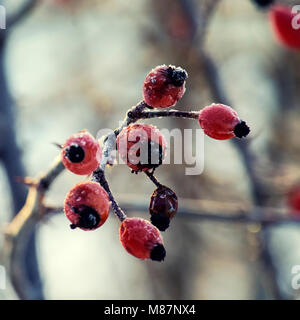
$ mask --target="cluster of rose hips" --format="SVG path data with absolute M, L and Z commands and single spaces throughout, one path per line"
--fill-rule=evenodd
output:
M 295 50 L 300 50 L 300 27 L 295 27 L 295 23 L 300 26 L 300 19 L 297 21 L 297 12 L 293 12 L 292 7 L 288 6 L 289 5 L 275 4 L 275 0 L 252 0 L 260 7 L 268 9 L 268 15 L 271 26 L 274 34 L 277 39 L 282 45 Z
M 119 231 L 121 243 L 128 252 L 138 258 L 160 261 L 164 260 L 166 253 L 160 231 L 164 231 L 169 227 L 170 221 L 176 214 L 178 207 L 178 200 L 176 194 L 169 188 L 156 182 L 157 187 L 151 197 L 149 209 L 151 223 L 145 219 L 137 218 L 127 218 L 122 219 Z M 139 123 L 129 125 L 116 134 L 117 150 L 120 157 L 134 173 L 142 172 L 151 173 L 163 162 L 167 148 L 165 140 L 159 129 L 151 125 Z M 86 181 L 76 185 L 70 190 L 65 199 L 64 210 L 67 217 L 71 222 L 71 229 L 79 228 L 83 230 L 95 230 L 105 223 L 108 217 L 112 200 L 107 190 L 100 183 L 93 181 Z M 184 94 L 186 80 L 188 76 L 186 71 L 178 67 L 162 65 L 155 68 L 146 76 L 143 87 L 144 102 L 148 109 L 159 108 L 173 107 Z M 102 152 L 99 142 L 85 129 L 69 137 L 62 147 L 61 155 L 64 166 L 73 173 L 80 175 L 90 175 L 99 169 L 102 157 Z M 237 114 L 231 107 L 220 104 L 212 104 L 199 111 L 198 116 L 199 123 L 205 134 L 214 139 L 224 140 L 236 137 L 241 138 L 247 136 L 250 130 L 244 121 L 241 121 Z M 300 50 L 300 30 L 293 27 L 292 21 L 295 16 L 290 7 L 282 5 L 275 5 L 272 0 L 252 0 L 261 7 L 267 7 L 269 11 L 269 20 L 277 38 L 284 46 Z M 296 189 L 289 194 L 289 204 L 295 211 L 300 212 L 300 190 Z M 148 150 L 147 158 L 140 160 L 141 151 L 134 148 L 137 142 Z M 154 155 L 157 161 L 152 161 Z
M 165 231 L 169 226 L 170 221 L 176 214 L 178 207 L 178 200 L 176 194 L 169 188 L 157 182 L 157 189 L 152 193 L 149 209 L 151 223 L 145 219 L 137 218 L 127 218 L 121 219 L 121 225 L 119 231 L 121 243 L 128 252 L 138 258 L 162 261 L 166 255 L 160 231 Z M 152 125 L 136 123 L 123 128 L 117 135 L 116 147 L 121 158 L 133 172 L 145 172 L 152 175 L 155 168 L 162 164 L 167 148 L 165 140 L 159 129 Z M 76 185 L 70 190 L 65 199 L 64 208 L 66 216 L 71 222 L 71 229 L 79 228 L 83 230 L 94 230 L 102 226 L 108 217 L 111 205 L 109 191 L 97 181 L 86 181 Z M 179 67 L 162 65 L 155 68 L 147 75 L 143 85 L 144 102 L 149 110 L 155 108 L 167 108 L 175 105 L 185 92 L 185 84 L 188 76 L 186 71 Z M 61 155 L 64 166 L 73 173 L 80 175 L 90 175 L 98 171 L 102 157 L 102 152 L 99 142 L 87 131 L 83 130 L 69 137 L 61 147 Z M 237 114 L 231 107 L 220 104 L 213 104 L 206 107 L 199 112 L 198 119 L 200 126 L 209 137 L 220 140 L 247 136 L 250 130 L 244 121 L 240 120 Z M 150 155 L 141 161 L 140 157 L 140 150 L 136 150 L 135 146 L 137 142 L 148 149 Z M 158 161 L 152 162 L 153 153 Z

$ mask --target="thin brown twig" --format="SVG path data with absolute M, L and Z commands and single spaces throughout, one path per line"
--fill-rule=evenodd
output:
M 147 171 L 143 172 L 148 176 L 151 181 L 158 187 L 161 187 L 162 185 L 154 175 L 153 171 L 151 172 Z
M 145 111 L 140 113 L 139 118 L 142 119 L 158 118 L 165 117 L 172 117 L 189 119 L 193 119 L 197 120 L 199 116 L 199 112 L 195 111 L 182 111 L 174 110 L 170 109 L 172 110 L 162 111 L 153 111 L 145 112 Z
M 104 171 L 100 169 L 99 169 L 95 171 L 94 171 L 92 180 L 99 183 L 106 191 L 108 193 L 112 206 L 112 208 L 119 220 L 122 221 L 126 219 L 126 215 L 117 202 L 114 198 L 109 186 L 109 185 L 105 177 Z

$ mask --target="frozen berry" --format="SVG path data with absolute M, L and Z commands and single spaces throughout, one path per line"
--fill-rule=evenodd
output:
M 165 257 L 166 253 L 165 249 L 163 245 L 163 241 L 159 231 L 156 227 L 146 220 L 139 218 L 126 218 L 121 224 L 119 232 L 120 236 L 120 240 L 123 246 L 127 252 L 140 259 L 151 259 L 157 261 L 163 261 Z
M 72 229 L 77 228 L 77 227 L 84 230 L 92 230 L 96 229 L 102 225 L 106 220 L 109 214 L 110 207 L 110 203 L 108 195 L 106 192 L 98 183 L 89 181 L 77 184 L 70 190 L 65 199 L 64 206 L 64 210 L 67 218 L 70 220 Z
M 275 1 L 273 0 L 251 0 L 258 6 L 264 8 L 269 6 Z
M 121 159 L 135 172 L 144 171 L 155 168 L 162 164 L 166 151 L 166 142 L 163 136 L 155 126 L 146 124 L 132 124 L 121 131 L 117 138 L 117 148 Z
M 187 72 L 184 69 L 170 65 L 169 66 L 161 65 L 151 70 L 147 76 L 144 82 L 143 89 L 144 100 L 146 104 L 152 107 L 157 108 L 166 108 L 172 106 L 174 106 L 177 102 L 183 95 L 185 91 L 185 82 L 188 76 Z
M 151 220 L 152 224 L 156 226 L 160 231 L 165 231 L 169 227 L 170 219 L 172 219 L 176 213 L 178 208 L 178 199 L 175 193 L 169 188 L 165 186 L 160 186 L 154 191 L 151 197 L 149 208 L 149 212 L 151 216 Z
M 213 104 L 206 107 L 200 111 L 198 121 L 205 134 L 212 138 L 219 140 L 224 140 L 236 137 L 240 138 L 245 137 L 249 134 L 250 130 L 245 121 L 241 121 L 238 116 L 235 110 L 228 106 L 220 104 Z
M 300 50 L 300 28 L 295 28 L 293 19 L 294 20 L 297 13 L 293 13 L 291 8 L 287 6 L 278 4 L 272 7 L 269 12 L 269 18 L 271 25 L 273 31 L 278 41 L 285 46 L 294 49 Z M 300 19 L 298 19 L 297 24 L 300 24 Z
M 65 143 L 62 147 L 61 156 L 62 154 L 62 161 L 65 167 L 72 172 L 79 175 L 86 175 L 90 174 L 97 169 L 100 163 L 102 156 L 102 152 L 99 144 L 94 138 L 91 134 L 84 130 L 73 135 L 67 139 Z

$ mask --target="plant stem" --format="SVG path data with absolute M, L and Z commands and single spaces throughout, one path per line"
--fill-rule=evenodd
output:
M 181 118 L 192 119 L 197 120 L 199 116 L 199 112 L 193 111 L 187 112 L 175 110 L 169 110 L 165 111 L 153 111 L 145 112 L 145 111 L 140 113 L 139 118 L 142 119 L 158 118 L 163 117 L 172 117 Z
M 158 188 L 162 186 L 162 185 L 157 179 L 154 175 L 153 172 L 146 171 L 144 172 L 149 178 Z
M 111 191 L 108 183 L 105 177 L 104 171 L 100 168 L 93 172 L 93 176 L 92 180 L 99 183 L 106 191 L 108 193 L 112 206 L 112 208 L 114 212 L 121 222 L 127 218 L 126 214 L 124 212 L 120 207 L 114 197 Z
M 112 204 L 112 208 L 115 213 L 121 222 L 126 219 L 126 215 L 120 207 L 114 197 L 109 187 L 109 185 L 105 177 L 105 168 L 109 160 L 110 154 L 114 149 L 116 145 L 116 139 L 122 130 L 122 129 L 135 122 L 141 119 L 146 119 L 160 117 L 175 117 L 193 119 L 198 119 L 199 112 L 192 111 L 190 112 L 185 112 L 176 110 L 160 111 L 143 111 L 146 109 L 153 109 L 143 101 L 142 101 L 135 106 L 130 109 L 127 113 L 125 118 L 119 128 L 115 129 L 114 132 L 108 135 L 104 139 L 104 143 L 101 162 L 99 168 L 93 172 L 93 180 L 99 183 L 107 191 L 110 200 Z M 160 187 L 161 185 L 158 181 L 153 175 L 153 173 L 146 172 L 146 174 L 157 187 Z

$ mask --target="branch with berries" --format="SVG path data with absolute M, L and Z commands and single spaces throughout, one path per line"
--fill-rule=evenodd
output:
M 101 226 L 107 218 L 108 209 L 104 210 L 103 216 L 93 208 L 94 203 L 84 200 L 84 204 L 75 205 L 82 200 L 82 196 L 86 191 L 99 194 L 106 190 L 106 195 L 102 197 L 102 206 L 110 200 L 113 210 L 121 222 L 120 231 L 120 240 L 127 251 L 138 258 L 144 259 L 149 258 L 160 261 L 164 259 L 166 254 L 159 231 L 165 231 L 168 227 L 171 219 L 175 216 L 178 206 L 178 200 L 176 194 L 169 188 L 160 183 L 153 174 L 155 168 L 162 164 L 166 150 L 164 138 L 156 127 L 144 124 L 136 124 L 135 122 L 141 119 L 147 119 L 157 117 L 179 117 L 197 119 L 205 134 L 214 139 L 222 140 L 245 137 L 249 134 L 250 130 L 245 121 L 241 120 L 235 111 L 227 105 L 221 104 L 213 104 L 197 112 L 182 112 L 178 110 L 160 111 L 153 111 L 153 109 L 167 108 L 175 105 L 184 93 L 187 74 L 183 69 L 170 66 L 159 66 L 152 70 L 146 77 L 143 89 L 144 101 L 129 111 L 122 125 L 104 139 L 103 156 L 98 168 L 93 173 L 92 182 L 87 182 L 88 188 L 92 187 L 91 183 L 96 182 L 94 191 L 87 191 L 84 184 L 76 185 L 67 196 L 65 204 L 65 211 L 67 216 L 72 223 L 71 227 L 86 230 L 92 230 Z M 110 155 L 116 144 L 120 157 L 135 173 L 144 172 L 153 181 L 157 188 L 152 195 L 149 209 L 152 225 L 146 220 L 138 218 L 128 218 L 113 196 L 105 177 L 105 167 L 109 161 Z M 157 161 L 153 163 L 148 158 L 143 161 L 137 161 L 134 146 L 137 142 L 141 142 L 152 156 L 153 150 Z M 253 179 L 254 186 L 253 190 L 259 203 L 261 195 L 259 188 L 259 180 Z M 246 160 L 249 155 L 248 148 L 239 146 Z M 254 167 L 250 166 L 247 171 L 252 172 Z M 130 136 L 139 137 L 139 139 L 130 139 Z M 72 162 L 68 156 L 68 150 L 65 157 Z M 263 7 L 266 3 L 259 2 Z M 70 145 L 62 147 L 69 149 Z
M 92 175 L 91 181 L 82 182 L 74 186 L 66 196 L 64 206 L 66 217 L 70 220 L 72 229 L 79 228 L 83 230 L 95 230 L 104 224 L 109 214 L 110 206 L 121 222 L 120 231 L 120 240 L 125 249 L 131 254 L 140 259 L 164 260 L 166 253 L 160 231 L 164 231 L 169 227 L 170 221 L 176 214 L 178 207 L 178 200 L 176 194 L 169 188 L 161 184 L 154 175 L 154 170 L 163 163 L 167 148 L 165 138 L 156 126 L 140 123 L 136 123 L 138 120 L 163 117 L 177 117 L 198 120 L 201 127 L 208 136 L 215 139 L 224 140 L 236 137 L 241 138 L 247 136 L 251 130 L 231 107 L 220 104 L 213 104 L 197 112 L 193 111 L 189 112 L 174 110 L 162 111 L 158 110 L 174 106 L 183 95 L 185 91 L 185 84 L 188 76 L 186 71 L 179 67 L 162 65 L 155 68 L 147 75 L 143 87 L 144 100 L 128 111 L 126 117 L 120 127 L 110 134 L 103 138 L 103 151 L 98 141 L 88 131 L 81 131 L 71 136 L 61 147 L 62 162 L 67 169 L 78 175 Z M 105 168 L 109 161 L 111 154 L 116 148 L 120 157 L 134 173 L 144 172 L 157 187 L 152 194 L 149 209 L 151 217 L 151 222 L 140 218 L 128 218 L 113 196 L 105 176 Z
M 102 139 L 103 146 L 89 133 L 84 130 L 73 135 L 61 146 L 61 155 L 46 174 L 37 179 L 25 179 L 24 183 L 30 187 L 28 196 L 25 206 L 9 225 L 6 231 L 5 259 L 12 281 L 17 292 L 20 297 L 27 297 L 25 292 L 30 285 L 20 267 L 23 261 L 24 249 L 29 235 L 39 221 L 51 213 L 59 211 L 45 203 L 45 195 L 54 180 L 65 168 L 78 175 L 90 175 L 92 180 L 77 184 L 69 191 L 65 199 L 64 208 L 65 215 L 71 222 L 71 229 L 78 228 L 82 230 L 89 231 L 97 229 L 105 223 L 111 208 L 121 222 L 120 231 L 120 240 L 125 249 L 131 254 L 140 259 L 164 260 L 166 253 L 160 231 L 165 231 L 176 214 L 178 209 L 178 199 L 174 191 L 160 183 L 154 175 L 154 170 L 162 164 L 167 148 L 165 139 L 159 130 L 154 126 L 135 122 L 144 119 L 167 117 L 173 117 L 186 118 L 199 121 L 200 125 L 206 134 L 216 139 L 229 139 L 236 136 L 241 137 L 249 134 L 249 129 L 244 122 L 240 120 L 236 112 L 228 106 L 217 104 L 213 104 L 199 111 L 185 111 L 165 109 L 174 105 L 184 95 L 187 73 L 183 69 L 172 66 L 159 66 L 152 70 L 146 77 L 143 89 L 144 100 L 128 111 L 121 126 Z M 149 208 L 150 221 L 140 218 L 128 217 L 115 200 L 105 176 L 105 167 L 110 164 L 111 154 L 116 148 L 121 158 L 134 173 L 142 172 L 153 182 L 156 187 L 151 197 Z M 212 213 L 211 220 L 218 219 L 226 221 L 246 221 L 238 215 L 225 217 Z M 146 150 L 146 157 L 141 159 L 142 149 Z M 203 219 L 209 219 L 209 213 L 204 212 Z M 183 207 L 182 211 L 188 216 L 188 210 Z M 140 143 L 140 149 L 135 149 L 136 143 Z M 233 214 L 238 213 L 233 210 Z
M 25 281 L 17 270 L 12 262 L 22 251 L 27 232 L 47 213 L 56 211 L 44 204 L 44 195 L 54 179 L 66 168 L 76 174 L 83 175 L 91 175 L 91 181 L 84 182 L 76 185 L 67 194 L 64 206 L 65 214 L 70 221 L 72 229 L 78 228 L 86 231 L 95 230 L 104 224 L 111 208 L 121 222 L 120 231 L 120 240 L 126 250 L 137 258 L 161 261 L 165 258 L 166 253 L 160 231 L 165 231 L 178 210 L 178 200 L 176 194 L 169 188 L 161 184 L 154 175 L 155 169 L 163 163 L 167 148 L 165 140 L 160 131 L 154 126 L 135 122 L 144 119 L 167 117 L 187 118 L 198 121 L 205 134 L 214 139 L 221 140 L 246 137 L 250 130 L 245 121 L 240 120 L 236 112 L 232 109 L 219 91 L 212 64 L 206 56 L 207 77 L 211 84 L 212 91 L 216 90 L 214 95 L 219 103 L 208 106 L 199 111 L 161 110 L 166 108 L 173 107 L 184 94 L 187 75 L 185 70 L 171 66 L 160 66 L 152 70 L 147 76 L 143 88 L 144 100 L 128 111 L 122 125 L 111 134 L 103 138 L 104 142 L 101 148 L 98 141 L 86 131 L 82 131 L 73 135 L 62 145 L 61 157 L 47 174 L 39 179 L 24 181 L 31 187 L 26 205 L 9 226 L 7 230 L 8 250 L 10 254 L 10 259 L 14 282 L 19 284 Z M 128 218 L 124 211 L 115 199 L 105 176 L 105 169 L 107 165 L 111 165 L 111 153 L 117 149 L 120 157 L 134 173 L 142 172 L 157 186 L 151 197 L 149 208 L 151 222 L 140 218 Z M 298 219 L 284 218 L 276 213 L 276 209 L 272 208 L 263 210 L 258 206 L 241 213 L 235 211 L 231 217 L 216 213 L 196 212 L 191 213 L 186 208 L 181 208 L 181 214 L 214 221 L 272 224 L 290 222 L 298 222 Z M 282 8 L 275 6 L 270 11 L 270 17 L 277 37 L 285 45 L 299 50 L 299 37 L 290 36 L 294 31 L 288 31 L 284 26 L 288 12 L 284 12 Z M 141 161 L 137 151 L 134 146 L 138 143 L 145 148 L 147 156 Z M 237 143 L 247 164 L 249 154 L 246 145 Z M 260 196 L 259 186 L 256 179 L 252 179 L 254 184 L 254 191 Z M 273 1 L 257 1 L 256 3 L 264 8 Z M 253 164 L 250 163 L 248 170 L 250 177 L 253 170 Z M 263 212 L 262 216 L 251 214 L 256 212 Z M 294 16 L 289 13 L 289 21 Z

